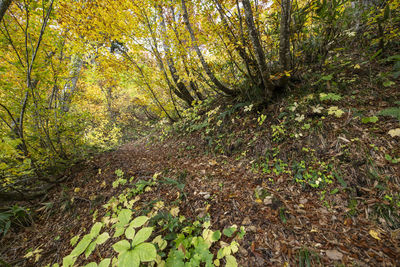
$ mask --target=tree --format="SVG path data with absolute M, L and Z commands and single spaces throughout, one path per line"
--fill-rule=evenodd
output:
M 291 10 L 291 0 L 281 0 L 281 11 L 280 32 L 279 55 L 280 64 L 283 72 L 282 85 L 285 89 L 287 86 L 288 81 L 286 73 L 289 71 L 290 49 L 290 32 Z
M 268 101 L 273 96 L 274 87 L 272 83 L 269 79 L 270 74 L 267 67 L 265 54 L 262 47 L 260 40 L 259 34 L 255 26 L 252 8 L 249 0 L 242 0 L 243 7 L 245 12 L 245 19 L 249 33 L 251 42 L 253 46 L 255 56 L 256 56 L 257 63 L 261 77 L 262 83 L 262 87 L 264 90 L 264 98 Z
M 2 20 L 4 15 L 8 9 L 12 2 L 12 0 L 0 0 L 0 23 Z
M 190 35 L 191 41 L 192 41 L 192 45 L 206 73 L 210 79 L 218 89 L 228 95 L 234 96 L 237 93 L 226 85 L 225 85 L 218 79 L 216 77 L 211 69 L 205 60 L 205 59 L 197 43 L 197 40 L 189 20 L 189 17 L 186 5 L 185 0 L 181 0 L 181 5 L 183 13 L 183 18 L 187 29 Z

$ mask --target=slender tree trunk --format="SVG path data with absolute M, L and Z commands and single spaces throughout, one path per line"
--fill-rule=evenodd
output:
M 215 3 L 223 24 L 226 29 L 229 29 L 229 33 L 227 30 L 226 34 L 228 38 L 231 43 L 235 44 L 235 49 L 244 62 L 247 72 L 246 76 L 247 75 L 254 83 L 254 80 L 251 72 L 250 65 L 252 60 L 251 59 L 248 55 L 243 47 L 239 44 L 238 43 L 238 39 L 227 20 L 227 16 L 223 9 L 222 5 L 219 2 L 219 0 L 214 0 Z M 239 21 L 241 19 L 240 14 L 240 10 L 238 10 Z
M 172 118 L 161 103 L 158 99 L 154 91 L 148 82 L 144 73 L 142 69 L 137 62 L 130 57 L 125 50 L 120 50 L 127 59 L 132 63 L 133 63 L 136 68 L 139 72 L 142 79 L 149 91 L 153 97 L 153 98 L 156 103 L 166 115 L 170 121 L 171 123 L 176 122 L 176 120 Z
M 1 22 L 5 14 L 12 2 L 12 0 L 0 0 L 0 22 Z
M 179 45 L 181 45 L 185 52 L 183 55 L 183 53 L 179 53 L 179 55 L 181 59 L 186 73 L 189 78 L 192 72 L 190 71 L 189 70 L 188 65 L 185 57 L 187 53 L 179 36 L 179 34 L 175 26 L 176 24 L 175 14 L 173 6 L 170 6 L 171 14 L 174 25 L 171 25 L 171 22 L 169 25 L 173 30 L 176 38 L 179 43 Z M 195 93 L 198 99 L 202 101 L 202 100 L 206 99 L 205 98 L 200 91 L 198 87 L 196 82 L 195 82 L 191 79 L 189 83 L 190 83 L 190 87 Z
M 192 43 L 196 53 L 197 54 L 202 65 L 205 71 L 210 79 L 215 85 L 218 89 L 225 93 L 225 94 L 233 96 L 236 95 L 236 92 L 225 85 L 220 81 L 218 80 L 214 74 L 205 60 L 202 53 L 199 48 L 196 37 L 195 36 L 189 20 L 189 16 L 187 10 L 185 2 L 185 0 L 181 0 L 182 5 L 183 17 L 186 27 L 190 35 Z
M 281 0 L 281 12 L 280 33 L 279 56 L 280 64 L 283 72 L 287 72 L 289 70 L 290 56 L 290 29 L 291 7 L 291 0 Z M 282 88 L 286 89 L 288 82 L 288 77 L 284 74 L 282 81 Z
M 192 102 L 195 100 L 188 90 L 187 89 L 185 84 L 182 80 L 181 82 L 173 61 L 171 57 L 169 46 L 167 43 L 166 28 L 165 21 L 162 8 L 161 6 L 158 7 L 159 11 L 161 20 L 161 29 L 164 35 L 162 39 L 163 46 L 166 56 L 167 65 L 170 72 L 173 80 L 180 93 L 182 96 L 181 98 L 190 106 L 192 106 Z
M 64 113 L 69 111 L 72 98 L 75 92 L 77 87 L 77 83 L 83 66 L 83 60 L 79 57 L 81 56 L 75 56 L 77 57 L 72 60 L 72 65 L 73 65 L 72 69 L 70 72 L 71 77 L 70 79 L 65 85 L 61 93 L 62 100 L 61 101 L 61 107 Z
M 266 59 L 261 43 L 258 32 L 255 25 L 254 20 L 253 14 L 250 2 L 249 0 L 242 0 L 243 7 L 245 12 L 245 18 L 246 24 L 248 28 L 250 37 L 252 43 L 256 58 L 257 63 L 260 73 L 264 89 L 265 97 L 267 101 L 272 97 L 273 91 L 273 85 L 269 79 L 269 73 L 268 68 L 266 63 Z

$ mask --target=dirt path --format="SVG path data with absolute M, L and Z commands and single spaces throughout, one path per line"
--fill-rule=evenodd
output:
M 120 169 L 125 173 L 125 177 L 133 177 L 137 180 L 152 177 L 154 173 L 161 172 L 163 176 L 180 181 L 185 184 L 184 191 L 187 197 L 179 204 L 180 213 L 188 218 L 210 214 L 213 229 L 222 229 L 233 224 L 245 226 L 247 232 L 236 257 L 242 266 L 282 266 L 289 262 L 291 267 L 298 265 L 298 253 L 308 253 L 316 264 L 319 260 L 322 265 L 331 265 L 342 262 L 346 265 L 357 264 L 361 266 L 395 266 L 400 260 L 398 233 L 390 233 L 377 228 L 366 217 L 367 212 L 361 214 L 355 218 L 347 216 L 348 204 L 343 195 L 339 194 L 325 196 L 333 205 L 327 208 L 316 193 L 310 190 L 306 191 L 285 176 L 273 179 L 262 173 L 255 173 L 250 162 L 224 156 L 207 156 L 200 150 L 186 148 L 185 139 L 172 139 L 163 143 L 151 143 L 150 139 L 143 140 L 125 145 L 118 150 L 98 156 L 81 165 L 71 168 L 69 182 L 54 190 L 38 207 L 34 225 L 30 227 L 8 235 L 0 242 L 1 254 L 5 259 L 17 266 L 42 266 L 48 263 L 62 262 L 62 258 L 71 251 L 69 240 L 78 233 L 83 233 L 92 226 L 93 210 L 98 210 L 97 218 L 105 214 L 101 206 L 113 196 L 118 196 L 120 188 L 114 189 L 111 185 L 116 178 L 115 170 Z M 144 199 L 164 199 L 164 201 L 173 201 L 177 198 L 178 190 L 170 187 L 163 187 L 145 194 Z M 30 250 L 39 249 L 43 249 L 36 264 L 33 258 L 26 259 L 20 258 Z M 255 199 L 255 191 L 261 187 L 270 195 L 262 202 Z M 106 242 L 101 248 L 99 252 L 103 257 L 112 255 L 111 242 Z M 379 240 L 371 235 L 371 229 L 379 234 Z M 362 208 L 368 209 L 372 203 L 366 203 Z

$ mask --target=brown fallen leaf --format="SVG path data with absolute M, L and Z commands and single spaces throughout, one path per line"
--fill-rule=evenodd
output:
M 344 255 L 340 252 L 336 250 L 327 250 L 326 253 L 327 257 L 331 259 L 332 260 L 341 260 L 343 256 Z

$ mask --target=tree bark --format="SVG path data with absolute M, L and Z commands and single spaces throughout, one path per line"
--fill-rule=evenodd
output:
M 176 69 L 175 65 L 171 57 L 169 46 L 167 43 L 166 28 L 164 16 L 163 11 L 161 6 L 158 7 L 159 11 L 161 20 L 161 30 L 164 35 L 165 35 L 162 39 L 163 46 L 166 56 L 166 60 L 168 68 L 171 74 L 172 78 L 182 97 L 179 98 L 183 99 L 189 106 L 192 106 L 192 102 L 195 100 L 186 87 L 185 83 L 181 81 Z
M 282 70 L 285 74 L 289 69 L 290 51 L 290 29 L 291 7 L 291 0 L 281 0 L 281 12 L 280 33 L 279 56 L 280 63 Z M 284 74 L 282 81 L 282 88 L 286 89 L 288 81 L 288 77 Z
M 198 46 L 196 37 L 195 36 L 189 20 L 189 16 L 187 10 L 185 2 L 185 0 L 181 0 L 182 5 L 183 17 L 186 27 L 190 35 L 192 43 L 196 53 L 197 54 L 202 65 L 206 73 L 210 79 L 215 85 L 218 89 L 228 95 L 232 96 L 236 95 L 236 92 L 228 87 L 228 86 L 223 84 L 222 82 L 218 80 L 214 74 L 205 60 L 203 55 Z
M 245 12 L 245 18 L 246 24 L 248 28 L 250 37 L 254 50 L 257 63 L 260 73 L 266 100 L 268 100 L 272 97 L 273 91 L 273 85 L 269 79 L 269 73 L 268 68 L 266 63 L 266 59 L 261 43 L 258 32 L 255 25 L 254 20 L 253 14 L 250 2 L 249 0 L 242 0 L 243 7 Z
M 12 2 L 12 0 L 0 0 L 0 22 L 1 22 L 5 14 Z

